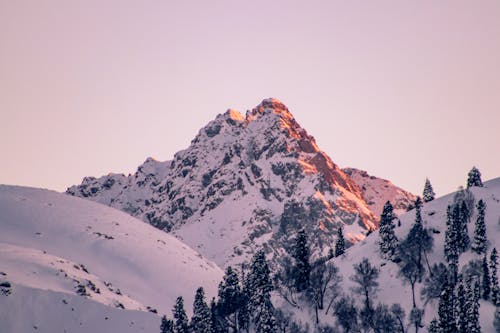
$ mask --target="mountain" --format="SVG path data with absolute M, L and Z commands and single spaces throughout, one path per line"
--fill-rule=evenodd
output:
M 209 298 L 216 296 L 218 284 L 224 274 L 217 266 L 177 239 L 120 211 L 96 203 L 47 190 L 1 185 L 0 190 L 0 254 L 0 332 L 7 332 L 159 332 L 160 314 L 169 314 L 178 296 L 184 296 L 187 313 L 191 312 L 195 291 L 199 286 L 203 286 Z
M 267 99 L 244 116 L 237 111 L 229 110 L 202 128 L 186 150 L 178 152 L 171 161 L 159 162 L 149 157 L 134 175 L 110 174 L 101 178 L 85 177 L 81 185 L 69 187 L 67 193 L 114 207 L 139 218 L 158 228 L 171 232 L 186 243 L 221 266 L 235 265 L 247 260 L 257 247 L 265 247 L 268 253 L 280 254 L 299 229 L 304 228 L 315 241 L 314 252 L 325 253 L 331 247 L 338 228 L 343 225 L 348 239 L 353 242 L 363 240 L 368 231 L 376 229 L 382 203 L 371 195 L 379 190 L 376 182 L 370 182 L 369 189 L 363 189 L 354 178 L 340 168 L 320 149 L 311 135 L 299 125 L 285 105 L 276 99 Z M 381 184 L 388 187 L 399 207 L 406 207 L 414 197 L 387 182 Z

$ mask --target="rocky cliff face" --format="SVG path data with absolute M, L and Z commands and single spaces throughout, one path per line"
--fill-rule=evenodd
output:
M 298 230 L 307 229 L 314 253 L 326 253 L 334 243 L 337 227 L 343 226 L 347 237 L 352 241 L 363 239 L 366 232 L 377 227 L 379 202 L 376 182 L 367 190 L 365 184 L 359 184 L 357 171 L 340 169 L 317 145 L 314 139 L 296 121 L 285 105 L 276 99 L 267 99 L 244 116 L 233 109 L 219 115 L 199 132 L 188 149 L 178 152 L 171 161 L 161 162 L 148 158 L 135 174 L 128 176 L 112 174 L 100 178 L 86 177 L 80 185 L 70 187 L 66 193 L 87 198 L 120 209 L 166 231 L 171 232 L 204 255 L 222 266 L 244 262 L 257 248 L 264 247 L 270 253 L 279 254 L 287 248 Z M 414 197 L 398 188 L 390 199 L 402 207 Z M 383 183 L 392 188 L 397 188 L 390 183 Z

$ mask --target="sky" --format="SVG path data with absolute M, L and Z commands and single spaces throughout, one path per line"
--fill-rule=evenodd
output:
M 148 156 L 169 161 L 175 152 L 187 148 L 199 129 L 230 107 L 243 112 L 254 107 L 265 98 L 274 97 L 284 102 L 301 125 L 316 138 L 318 144 L 339 166 L 360 168 L 415 193 L 420 193 L 428 176 L 438 195 L 446 194 L 465 184 L 467 173 L 475 164 L 483 174 L 483 180 L 500 177 L 500 1 L 355 1 L 225 1 L 31 0 L 0 1 L 0 183 L 40 187 L 63 191 L 86 176 L 99 176 L 109 173 L 133 173 Z

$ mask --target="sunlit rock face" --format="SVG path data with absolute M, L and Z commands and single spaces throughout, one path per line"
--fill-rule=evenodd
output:
M 312 136 L 300 126 L 284 104 L 276 99 L 267 99 L 244 115 L 232 109 L 219 115 L 199 131 L 188 148 L 176 153 L 172 161 L 160 162 L 150 158 L 131 176 L 112 174 L 98 178 L 86 177 L 81 185 L 70 187 L 66 193 L 86 198 L 120 209 L 166 231 L 171 232 L 204 255 L 222 265 L 237 264 L 245 261 L 259 248 L 265 248 L 270 255 L 280 254 L 287 249 L 298 230 L 306 229 L 315 254 L 324 254 L 333 246 L 338 228 L 343 225 L 346 237 L 352 241 L 362 240 L 368 231 L 377 228 L 379 213 L 377 209 L 382 199 L 362 188 L 367 184 L 356 180 L 336 165 L 318 146 Z M 401 204 L 414 198 L 410 194 L 393 190 L 396 194 L 390 200 Z

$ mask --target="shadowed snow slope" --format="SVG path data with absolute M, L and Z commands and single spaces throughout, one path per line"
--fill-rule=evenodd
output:
M 196 288 L 203 285 L 208 297 L 215 296 L 218 283 L 222 277 L 222 270 L 177 239 L 120 211 L 89 201 L 46 190 L 2 185 L 0 189 L 0 285 L 4 285 L 0 291 L 0 332 L 27 332 L 37 327 L 37 332 L 108 332 L 112 331 L 129 332 L 156 332 L 159 328 L 159 316 L 150 312 L 157 308 L 159 314 L 169 314 L 177 296 L 184 296 L 186 309 L 190 311 Z

